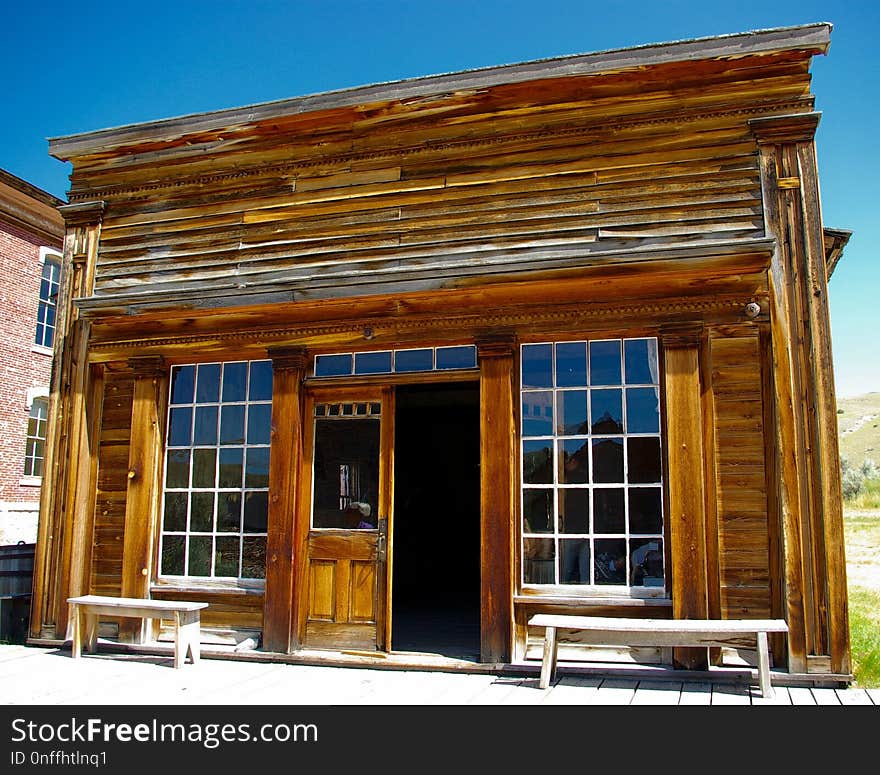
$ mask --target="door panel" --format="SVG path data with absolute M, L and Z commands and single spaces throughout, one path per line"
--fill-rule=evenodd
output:
M 389 481 L 392 437 L 385 425 L 391 421 L 391 390 L 316 390 L 308 396 L 306 410 L 309 423 L 305 436 L 306 473 L 311 484 L 302 513 L 310 515 L 304 542 L 305 606 L 301 606 L 299 628 L 303 646 L 317 648 L 378 650 L 386 647 L 388 574 L 385 546 L 388 518 L 391 509 Z

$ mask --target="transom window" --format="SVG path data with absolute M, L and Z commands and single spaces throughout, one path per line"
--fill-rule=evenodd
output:
M 636 338 L 526 344 L 521 347 L 522 512 L 522 582 L 527 585 L 578 585 L 584 587 L 664 587 L 662 465 L 657 339 Z
M 323 377 L 437 371 L 475 368 L 477 364 L 475 345 L 452 346 L 359 352 L 353 353 L 322 354 L 315 356 L 314 377 Z
M 60 258 L 53 254 L 46 253 L 43 260 L 37 317 L 35 344 L 49 348 L 53 346 L 55 329 L 57 296 L 59 287 L 60 271 Z
M 31 407 L 28 420 L 24 466 L 24 476 L 41 477 L 43 473 L 44 451 L 47 434 L 48 398 L 34 398 Z
M 160 556 L 160 575 L 263 580 L 265 576 L 265 551 L 267 530 L 272 384 L 271 360 L 174 366 L 171 372 Z

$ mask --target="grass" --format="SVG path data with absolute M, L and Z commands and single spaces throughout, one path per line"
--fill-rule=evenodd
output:
M 880 509 L 866 510 L 855 510 L 848 502 L 844 514 L 844 523 L 847 563 L 851 651 L 856 685 L 866 688 L 880 688 L 880 589 L 878 585 L 880 560 Z
M 860 510 L 880 510 L 880 479 L 868 479 L 863 485 L 861 492 L 853 498 L 846 501 L 844 505 L 848 508 Z
M 880 392 L 874 392 L 855 397 L 839 399 L 837 403 L 838 410 L 837 417 L 838 421 L 840 453 L 858 467 L 865 458 L 873 459 L 880 466 Z M 849 432 L 859 421 L 868 416 L 873 416 L 873 419 L 863 423 L 856 431 Z

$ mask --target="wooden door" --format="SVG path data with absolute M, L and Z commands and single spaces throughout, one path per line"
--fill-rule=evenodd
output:
M 298 606 L 300 642 L 307 648 L 385 650 L 390 640 L 390 576 L 388 543 L 392 508 L 393 396 L 391 389 L 317 389 L 308 393 L 305 410 L 304 483 L 301 514 L 309 516 L 302 540 L 301 595 Z

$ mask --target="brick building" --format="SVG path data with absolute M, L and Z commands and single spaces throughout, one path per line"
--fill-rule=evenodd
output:
M 0 287 L 0 447 L 0 544 L 35 541 L 43 467 L 43 446 L 46 430 L 55 315 L 55 298 L 58 287 L 64 226 L 57 207 L 64 202 L 5 171 L 0 170 L 0 260 L 4 269 L 3 281 Z

